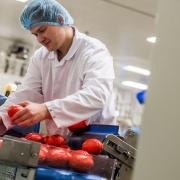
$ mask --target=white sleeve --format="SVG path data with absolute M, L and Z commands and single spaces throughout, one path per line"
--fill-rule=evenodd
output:
M 43 102 L 42 87 L 42 83 L 41 78 L 40 69 L 38 66 L 36 60 L 35 62 L 35 57 L 32 57 L 26 74 L 23 81 L 22 85 L 18 88 L 16 92 L 12 93 L 8 98 L 6 102 L 0 107 L 0 116 L 2 117 L 3 123 L 6 128 L 6 129 L 10 129 L 12 126 L 9 120 L 7 113 L 7 109 L 10 105 L 18 103 L 24 101 L 29 101 L 38 103 L 42 103 Z M 2 134 L 1 127 L 0 128 L 0 134 Z
M 51 101 L 45 103 L 55 123 L 58 128 L 67 127 L 82 120 L 87 119 L 96 114 L 103 109 L 106 103 L 108 98 L 112 92 L 113 87 L 114 73 L 112 57 L 106 52 L 101 52 L 89 58 L 84 69 L 83 78 L 83 84 L 81 89 L 75 93 L 66 97 L 62 99 L 58 99 Z

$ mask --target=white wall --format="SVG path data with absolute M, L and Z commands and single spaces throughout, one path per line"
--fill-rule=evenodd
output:
M 161 0 L 159 6 L 159 20 L 157 28 L 158 36 L 158 41 L 152 60 L 152 75 L 148 92 L 148 99 L 142 125 L 142 132 L 138 149 L 138 155 L 136 164 L 134 177 L 133 180 L 179 180 L 180 178 L 180 129 L 180 79 L 179 81 L 180 73 L 180 24 L 179 18 L 180 16 L 180 0 Z
M 13 44 L 13 40 L 8 39 L 6 38 L 0 37 L 0 51 L 7 51 L 10 45 L 11 46 Z

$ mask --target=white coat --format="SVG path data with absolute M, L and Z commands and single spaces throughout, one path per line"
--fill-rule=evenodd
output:
M 54 134 L 63 133 L 67 127 L 80 121 L 85 119 L 89 120 L 90 124 L 115 124 L 114 119 L 114 104 L 112 95 L 114 74 L 112 57 L 103 43 L 96 39 L 79 32 L 76 28 L 72 44 L 67 54 L 59 62 L 57 58 L 56 52 L 48 52 L 46 48 L 42 47 L 36 51 L 30 62 L 28 69 L 23 82 L 16 92 L 9 97 L 7 101 L 0 109 L 0 116 L 2 117 L 5 128 L 4 127 L 0 127 L 1 134 L 6 129 L 8 129 L 12 127 L 6 112 L 8 106 L 25 100 L 40 103 L 45 103 L 53 119 L 54 120 L 46 120 L 47 129 L 50 134 Z

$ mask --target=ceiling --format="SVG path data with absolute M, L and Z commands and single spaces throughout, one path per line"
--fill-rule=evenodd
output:
M 147 43 L 145 39 L 149 36 L 155 35 L 155 18 L 157 10 L 157 6 L 158 0 L 57 0 L 63 4 L 75 19 L 75 24 L 79 29 L 80 31 L 85 32 L 94 37 L 96 37 L 101 40 L 107 45 L 111 52 L 114 58 L 117 69 L 120 66 L 116 64 L 121 64 L 125 62 L 129 62 L 136 65 L 149 66 L 149 57 L 151 52 L 152 44 Z M 31 45 L 35 44 L 34 38 L 30 34 L 30 33 L 22 29 L 19 22 L 19 16 L 24 5 L 24 3 L 18 2 L 14 0 L 1 0 L 0 13 L 0 37 L 21 41 L 22 41 Z
M 157 0 L 103 0 L 105 1 L 118 6 L 121 6 L 128 9 L 133 10 L 138 12 L 139 10 L 139 13 L 145 14 L 145 15 L 154 17 L 157 11 Z

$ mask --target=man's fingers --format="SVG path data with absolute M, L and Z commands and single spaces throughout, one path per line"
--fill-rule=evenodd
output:
M 21 102 L 17 104 L 20 105 L 24 107 L 25 107 L 30 103 L 27 101 L 23 101 L 25 102 Z
M 14 122 L 13 120 L 13 124 L 17 124 L 23 121 L 30 119 L 31 115 L 30 117 L 30 114 L 27 113 L 23 115 L 16 119 L 15 120 Z
M 28 109 L 24 108 L 25 109 L 21 110 L 14 114 L 14 115 L 11 119 L 10 117 L 11 121 L 14 121 L 22 116 L 26 114 L 28 114 Z

